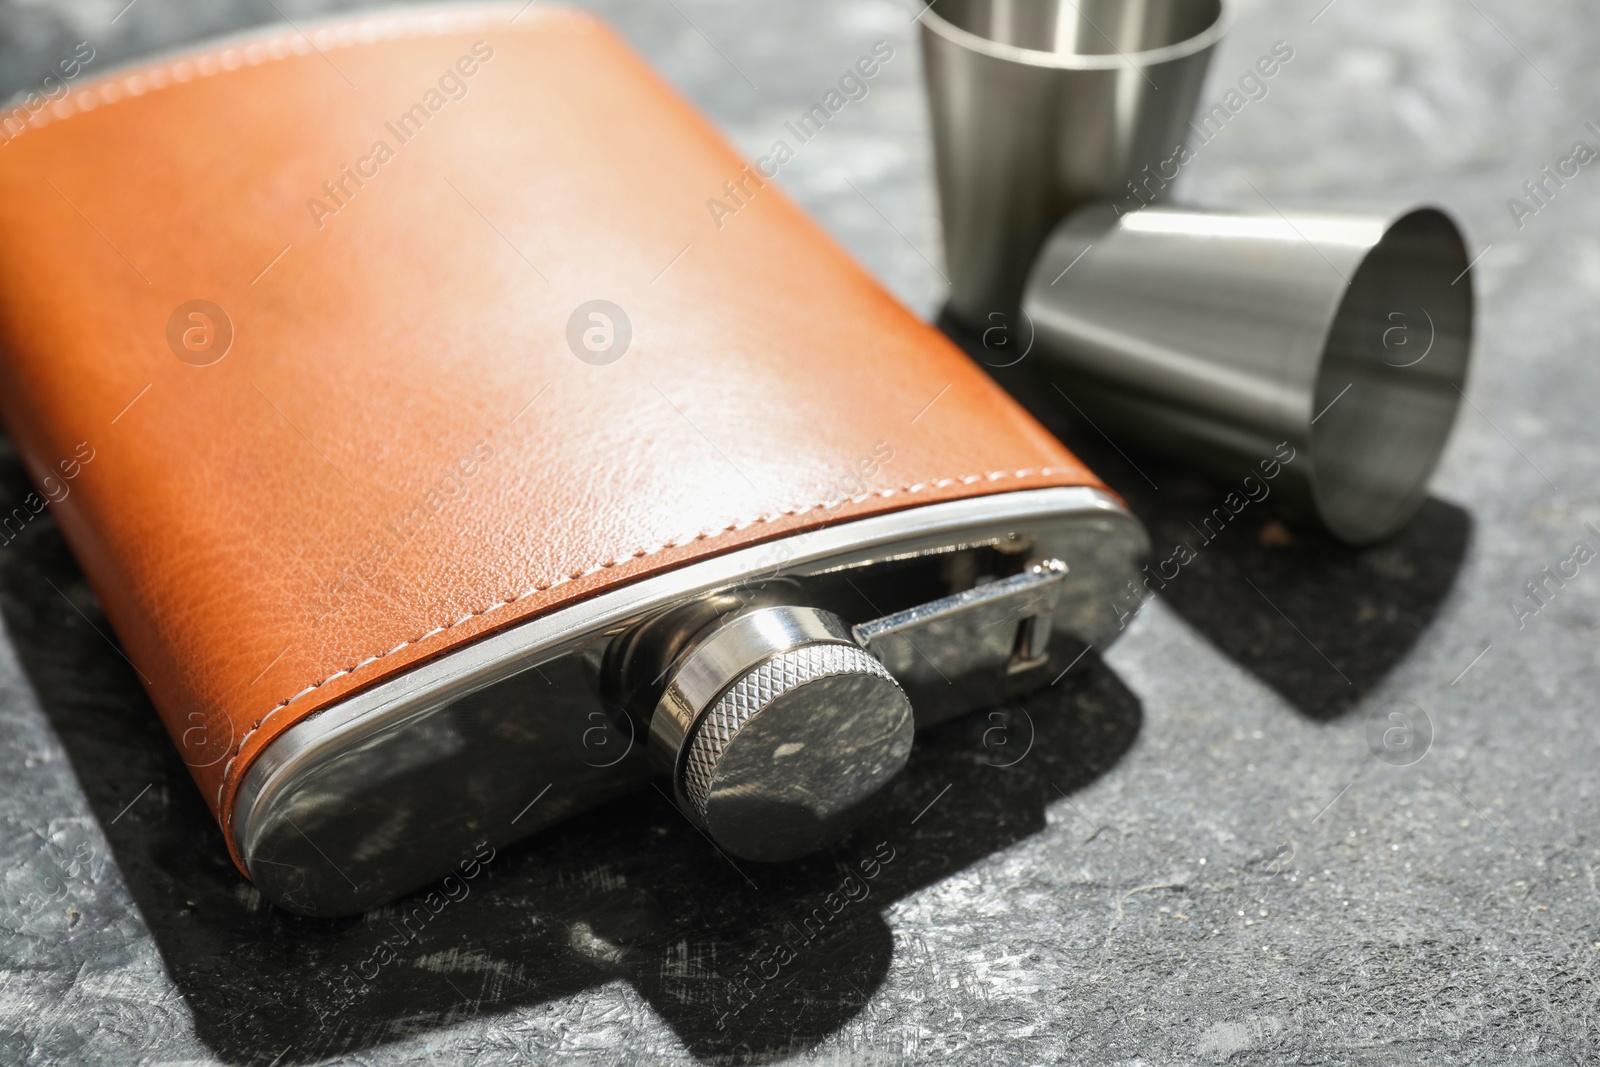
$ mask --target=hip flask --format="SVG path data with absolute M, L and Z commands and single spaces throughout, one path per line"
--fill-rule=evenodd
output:
M 433 881 L 484 842 L 498 847 L 654 782 L 719 846 L 746 859 L 781 860 L 823 847 L 846 830 L 905 761 L 915 729 L 1047 684 L 1088 647 L 1105 648 L 1139 600 L 1129 586 L 1147 548 L 1143 531 L 1118 498 L 936 331 L 906 310 L 778 190 L 775 150 L 747 163 L 596 18 L 513 6 L 375 13 L 293 30 L 267 29 L 86 81 L 12 135 L 0 157 L 0 409 L 33 478 L 47 490 L 84 442 L 94 454 L 51 510 L 223 831 L 236 864 L 269 899 L 302 915 L 354 914 Z

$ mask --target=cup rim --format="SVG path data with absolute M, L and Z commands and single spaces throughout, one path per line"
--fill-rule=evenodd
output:
M 1417 443 L 1412 454 L 1405 458 L 1404 491 L 1391 491 L 1387 500 L 1376 486 L 1371 456 L 1357 454 L 1348 441 L 1330 441 L 1328 428 L 1319 436 L 1315 424 L 1321 413 L 1311 419 L 1305 439 L 1310 461 L 1310 489 L 1313 507 L 1324 526 L 1347 544 L 1374 544 L 1396 534 L 1423 505 L 1465 397 L 1465 387 L 1471 370 L 1476 299 L 1473 284 L 1473 264 L 1462 227 L 1448 209 L 1427 201 L 1389 212 L 1381 237 L 1363 252 L 1323 332 L 1310 392 L 1314 409 L 1325 379 L 1331 374 L 1330 347 L 1339 323 L 1357 312 L 1350 306 L 1356 281 L 1363 270 L 1393 258 L 1398 234 L 1411 223 L 1425 219 L 1442 224 L 1453 240 L 1435 251 L 1433 264 L 1442 274 L 1461 268 L 1450 288 L 1464 281 L 1466 286 L 1455 295 L 1461 333 L 1460 363 L 1441 376 L 1454 391 L 1427 426 L 1428 440 Z M 1319 463 L 1337 450 L 1362 467 L 1356 484 L 1336 495 Z M 1367 421 L 1367 433 L 1393 425 L 1397 420 L 1418 426 L 1420 417 L 1413 411 L 1402 416 L 1391 409 Z M 1351 507 L 1351 494 L 1359 498 L 1359 506 Z
M 1208 27 L 1199 33 L 1170 45 L 1138 52 L 1114 52 L 1106 54 L 1073 53 L 1065 54 L 1000 43 L 957 26 L 937 13 L 935 7 L 937 0 L 932 0 L 917 19 L 927 30 L 938 34 L 960 47 L 998 59 L 1046 69 L 1094 71 L 1149 67 L 1189 56 L 1205 50 L 1224 37 L 1230 27 L 1234 10 L 1234 0 L 1218 0 L 1217 16 Z

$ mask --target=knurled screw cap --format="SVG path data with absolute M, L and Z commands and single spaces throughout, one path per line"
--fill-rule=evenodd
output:
M 728 851 L 748 860 L 781 861 L 817 851 L 847 832 L 865 812 L 874 795 L 905 766 L 912 744 L 914 725 L 911 704 L 895 679 L 874 657 L 855 645 L 817 642 L 780 652 L 746 671 L 718 699 L 694 727 L 684 760 L 681 793 L 715 840 Z

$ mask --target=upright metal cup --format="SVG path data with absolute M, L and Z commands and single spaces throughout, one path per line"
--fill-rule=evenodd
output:
M 969 325 L 989 326 L 991 313 L 1014 314 L 1029 264 L 1052 226 L 1076 206 L 1121 195 L 1141 167 L 1165 160 L 1185 138 L 1214 45 L 1224 35 L 1224 0 L 937 0 L 921 15 L 924 64 L 929 94 L 947 267 L 951 287 L 950 310 Z
M 1356 544 L 1378 541 L 1397 531 L 1419 508 L 1463 394 L 1473 327 L 1473 298 L 1466 246 L 1453 220 L 1431 206 L 1361 215 L 1295 212 L 1254 215 L 1153 207 L 1121 215 L 1103 204 L 1069 216 L 1051 235 L 1028 279 L 1023 305 L 1046 375 L 1099 430 L 1229 476 L 1251 469 L 1284 470 L 1292 509 L 1313 514 L 1339 539 Z

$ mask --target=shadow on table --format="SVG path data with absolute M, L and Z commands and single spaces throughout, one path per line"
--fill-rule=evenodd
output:
M 697 1057 L 715 1062 L 757 1062 L 807 1049 L 848 1023 L 882 982 L 892 962 L 893 946 L 883 907 L 1043 828 L 1046 804 L 1085 787 L 1115 764 L 1136 740 L 1143 716 L 1137 699 L 1098 661 L 1018 705 L 978 713 L 919 734 L 910 765 L 865 827 L 830 853 L 786 865 L 734 864 L 721 855 L 654 789 L 587 814 L 495 855 L 462 897 L 417 920 L 422 893 L 360 917 L 335 920 L 298 919 L 266 903 L 232 868 L 221 835 L 127 663 L 110 647 L 106 623 L 52 524 L 43 516 L 0 554 L 0 607 L 9 636 L 108 839 L 119 869 L 207 1045 L 232 1063 L 292 1064 L 355 1052 L 521 1007 L 550 1003 L 552 1011 L 490 1034 L 490 1046 L 533 1051 L 564 1041 L 604 1050 L 628 1041 L 634 996 L 622 991 L 597 992 L 579 1005 L 554 1003 L 621 978 L 631 984 Z M 0 454 L 0 485 L 9 500 L 27 491 L 15 458 Z
M 1470 541 L 1472 521 L 1465 510 L 1430 497 L 1412 522 L 1396 536 L 1376 546 L 1355 550 L 1306 525 L 1285 525 L 1266 503 L 1252 504 L 1208 543 L 1196 526 L 1238 486 L 1196 474 L 1123 441 L 1109 439 L 1060 398 L 1035 355 L 1017 358 L 1003 332 L 973 336 L 945 315 L 940 327 L 1126 500 L 1150 532 L 1154 560 L 1166 560 L 1181 543 L 1196 549 L 1196 556 L 1157 594 L 1200 634 L 1314 721 L 1329 721 L 1351 710 L 1407 655 L 1451 591 Z

